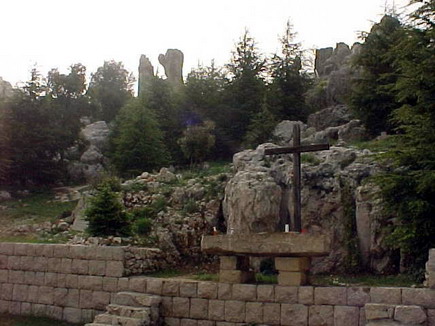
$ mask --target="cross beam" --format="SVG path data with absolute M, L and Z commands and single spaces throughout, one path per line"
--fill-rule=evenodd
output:
M 327 150 L 330 148 L 329 144 L 301 145 L 300 140 L 300 124 L 295 124 L 293 130 L 293 147 L 283 147 L 277 148 L 265 149 L 265 155 L 273 155 L 293 153 L 293 157 L 293 212 L 294 224 L 292 229 L 297 232 L 301 232 L 301 155 L 299 155 L 303 152 L 310 152 L 323 150 Z

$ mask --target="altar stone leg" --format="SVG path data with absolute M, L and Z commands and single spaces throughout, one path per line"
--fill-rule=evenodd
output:
M 307 276 L 310 266 L 310 257 L 275 257 L 275 269 L 279 271 L 278 278 L 278 285 L 295 286 L 299 286 L 307 284 L 308 277 Z
M 246 283 L 251 281 L 255 279 L 255 275 L 253 271 L 249 271 L 249 257 L 245 256 L 220 256 L 220 266 L 219 281 L 225 283 Z

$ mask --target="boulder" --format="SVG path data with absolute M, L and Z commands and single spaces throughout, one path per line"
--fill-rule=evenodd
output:
M 308 127 L 313 127 L 317 131 L 321 131 L 329 127 L 336 127 L 347 123 L 351 121 L 352 114 L 351 113 L 347 106 L 343 105 L 334 105 L 336 106 L 329 107 L 315 113 L 309 115 L 307 123 Z
M 170 84 L 174 87 L 180 87 L 183 83 L 182 69 L 183 69 L 184 56 L 183 52 L 177 49 L 168 49 L 165 55 L 161 54 L 159 55 L 158 59 L 160 63 L 164 68 L 167 79 Z
M 95 145 L 92 145 L 81 155 L 80 160 L 83 163 L 92 165 L 93 164 L 98 164 L 103 162 L 104 158 L 100 151 Z
M 7 191 L 1 190 L 0 193 L 0 201 L 4 201 L 12 199 L 12 198 L 11 194 Z
M 6 99 L 12 97 L 14 93 L 14 90 L 11 84 L 8 82 L 2 79 L 2 77 L 0 77 L 0 99 Z
M 98 121 L 85 126 L 81 131 L 81 134 L 86 141 L 91 145 L 93 145 L 99 149 L 100 151 L 104 150 L 107 144 L 108 138 L 110 131 L 105 121 Z
M 138 90 L 138 94 L 139 96 L 144 93 L 149 83 L 152 79 L 154 76 L 154 68 L 150 61 L 146 56 L 142 54 L 140 58 L 139 67 L 139 73 Z

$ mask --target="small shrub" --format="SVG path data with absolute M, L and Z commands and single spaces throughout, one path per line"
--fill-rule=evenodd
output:
M 147 235 L 151 232 L 152 226 L 152 220 L 148 218 L 140 218 L 134 222 L 133 228 L 134 232 L 135 233 L 139 235 Z
M 189 199 L 184 205 L 182 210 L 184 214 L 191 214 L 199 211 L 199 206 L 195 200 L 191 199 Z
M 302 154 L 301 157 L 301 162 L 303 163 L 307 163 L 312 164 L 316 166 L 320 164 L 321 162 L 321 160 L 314 155 L 312 154 Z
M 150 206 L 154 209 L 156 213 L 160 212 L 161 211 L 167 211 L 168 202 L 166 198 L 164 197 L 159 197 L 153 201 Z

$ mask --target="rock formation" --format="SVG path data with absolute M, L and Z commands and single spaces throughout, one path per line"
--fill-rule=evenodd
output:
M 142 54 L 140 58 L 139 67 L 138 71 L 139 69 L 138 91 L 139 97 L 144 92 L 147 87 L 147 85 L 154 76 L 154 68 L 151 63 L 149 59 L 144 55 Z
M 76 145 L 69 150 L 69 156 L 70 162 L 68 166 L 68 171 L 71 178 L 76 181 L 85 181 L 90 182 L 96 179 L 105 171 L 105 167 L 107 160 L 103 154 L 102 154 L 106 148 L 109 134 L 110 131 L 105 121 L 99 121 L 88 124 L 82 129 L 80 134 L 82 139 L 87 146 L 84 151 L 80 152 L 79 149 L 80 146 Z
M 183 83 L 182 69 L 183 69 L 184 56 L 183 52 L 177 49 L 168 49 L 165 55 L 161 54 L 159 55 L 158 59 L 160 63 L 164 68 L 166 76 L 168 81 L 172 86 L 176 88 L 182 85 Z
M 3 99 L 8 98 L 12 96 L 14 91 L 13 88 L 10 83 L 2 79 L 2 77 L 0 77 L 0 99 Z

